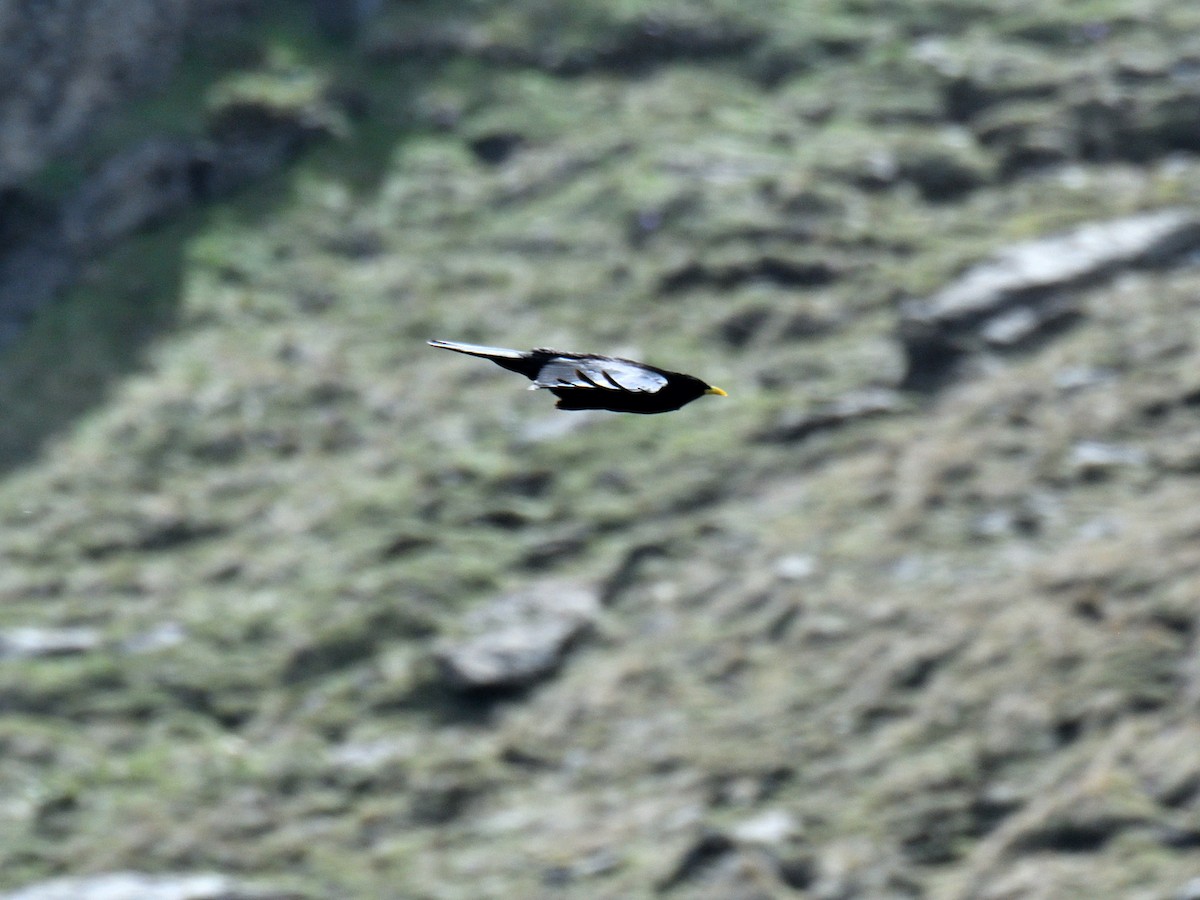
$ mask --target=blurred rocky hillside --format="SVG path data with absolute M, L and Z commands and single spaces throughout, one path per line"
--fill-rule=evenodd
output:
M 1192 0 L 1037 2 L 633 0 L 619 4 L 133 0 L 129 3 L 0 0 L 0 896 L 6 900 L 231 900 L 235 898 L 808 898 L 812 900 L 1198 900 L 1200 879 L 1200 10 Z M 565 413 L 496 366 L 428 349 L 426 338 L 610 352 L 695 374 L 729 391 L 661 417 Z

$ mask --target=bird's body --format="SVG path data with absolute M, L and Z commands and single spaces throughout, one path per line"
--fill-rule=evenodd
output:
M 544 348 L 522 351 L 446 341 L 430 340 L 430 346 L 488 359 L 504 368 L 522 375 L 533 381 L 532 389 L 547 389 L 558 397 L 557 408 L 568 410 L 605 410 L 645 414 L 673 411 L 706 394 L 725 396 L 725 392 L 689 375 L 673 372 L 627 359 L 590 354 L 566 352 Z

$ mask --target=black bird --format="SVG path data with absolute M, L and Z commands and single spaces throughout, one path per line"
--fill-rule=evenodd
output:
M 429 345 L 491 360 L 501 367 L 525 376 L 534 382 L 530 389 L 547 389 L 558 397 L 557 408 L 568 410 L 604 410 L 644 414 L 662 413 L 675 410 L 706 394 L 727 396 L 726 392 L 689 375 L 665 370 L 631 360 L 592 354 L 564 352 L 543 348 L 524 351 L 437 340 L 430 340 Z

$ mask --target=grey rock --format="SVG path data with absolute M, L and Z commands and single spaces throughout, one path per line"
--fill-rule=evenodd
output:
M 186 208 L 195 199 L 194 150 L 187 142 L 169 139 L 151 139 L 113 157 L 94 175 L 86 181 L 76 195 L 64 206 L 62 218 L 63 237 L 71 247 L 86 251 L 97 249 Z
M 961 325 L 989 318 L 1018 300 L 1028 302 L 1034 296 L 1097 279 L 1125 266 L 1159 264 L 1200 246 L 1200 216 L 1188 210 L 1173 209 L 1091 224 L 1066 233 L 1020 243 L 998 252 L 991 260 L 977 265 L 928 300 L 910 305 L 904 312 L 907 319 L 949 325 Z
M 1083 226 L 1072 231 L 1016 244 L 971 268 L 933 296 L 904 305 L 899 332 L 907 356 L 906 388 L 938 386 L 964 355 L 987 348 L 1000 349 L 1018 348 L 1032 338 L 1081 317 L 1069 291 L 1106 280 L 1125 268 L 1166 265 L 1200 249 L 1200 215 L 1187 209 L 1169 209 Z
M 206 139 L 153 138 L 117 152 L 84 181 L 76 191 L 62 201 L 55 220 L 14 241 L 0 245 L 0 347 L 16 338 L 32 315 L 55 298 L 72 281 L 87 257 L 135 232 L 154 225 L 206 200 L 227 195 L 282 168 L 311 141 L 330 135 L 331 125 L 306 109 L 277 108 L 251 103 L 236 103 L 214 113 Z
M 1117 377 L 1117 372 L 1112 369 L 1101 367 L 1076 366 L 1062 369 L 1055 373 L 1053 380 L 1055 387 L 1065 392 L 1073 392 L 1093 387 L 1111 381 Z
M 17 338 L 32 315 L 53 300 L 75 277 L 89 254 L 177 212 L 199 199 L 220 195 L 278 168 L 317 127 L 285 116 L 251 115 L 255 127 L 245 130 L 246 111 L 218 117 L 207 140 L 155 139 L 119 151 L 57 208 L 33 223 L 19 216 L 24 184 L 52 161 L 74 152 L 120 103 L 166 82 L 186 43 L 238 27 L 257 10 L 260 0 L 38 0 L 0 0 L 0 229 L 0 349 Z M 371 15 L 377 0 L 341 4 L 361 18 Z
M 970 532 L 973 536 L 985 539 L 1007 538 L 1016 535 L 1028 535 L 1036 532 L 1038 528 L 1039 518 L 1033 511 L 1021 509 L 999 508 L 986 511 L 974 519 L 970 525 Z
M 99 632 L 88 628 L 55 628 L 19 627 L 0 632 L 0 659 L 22 659 L 72 655 L 86 653 L 101 646 L 102 638 Z
M 44 0 L 34 3 L 0 0 L 0 112 L 0 186 L 13 186 L 39 170 L 50 159 L 73 148 L 117 102 L 165 80 L 177 60 L 194 0 Z
M 999 348 L 1015 348 L 1026 344 L 1030 339 L 1045 333 L 1057 326 L 1066 325 L 1081 315 L 1077 306 L 1068 300 L 1050 302 L 1036 306 L 1022 306 L 984 322 L 979 334 L 988 345 Z
M 596 590 L 579 585 L 545 582 L 518 592 L 497 597 L 467 615 L 462 622 L 462 637 L 444 642 L 436 651 L 435 656 L 447 683 L 458 690 L 512 689 L 529 685 L 553 673 L 559 667 L 572 644 L 592 626 L 601 606 Z
M 800 836 L 802 832 L 801 825 L 791 813 L 781 809 L 770 809 L 735 824 L 730 831 L 730 836 L 738 843 L 776 848 Z
M 786 581 L 802 581 L 812 577 L 819 571 L 816 559 L 810 555 L 797 553 L 786 555 L 774 561 L 773 570 L 776 577 Z
M 1149 456 L 1140 448 L 1116 445 L 1097 441 L 1080 441 L 1072 447 L 1069 459 L 1069 467 L 1073 475 L 1092 478 L 1100 477 L 1114 469 L 1122 467 L 1137 467 L 1147 465 Z
M 252 103 L 237 103 L 221 109 L 210 119 L 208 140 L 153 138 L 117 153 L 84 182 L 78 191 L 64 202 L 60 215 L 62 241 L 79 255 L 90 253 L 211 197 L 222 196 L 274 172 L 291 160 L 309 141 L 328 134 L 328 127 L 303 109 L 275 108 Z
M 134 872 L 113 872 L 94 876 L 58 878 L 34 884 L 10 893 L 0 895 L 0 900 L 298 900 L 304 895 L 243 884 L 223 875 L 207 873 L 197 874 L 153 875 Z
M 150 653 L 165 650 L 183 643 L 189 637 L 183 625 L 177 622 L 167 621 L 154 626 L 145 631 L 133 635 L 122 642 L 121 647 L 126 653 Z

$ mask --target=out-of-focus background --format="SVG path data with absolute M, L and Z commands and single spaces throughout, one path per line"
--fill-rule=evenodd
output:
M 0 897 L 30 899 L 639 897 L 990 900 L 1017 898 L 1200 899 L 1200 6 L 1192 0 L 829 0 L 290 2 L 274 0 L 0 0 Z M 429 337 L 616 353 L 695 374 L 730 392 L 657 417 L 563 413 L 498 367 L 425 347 Z

